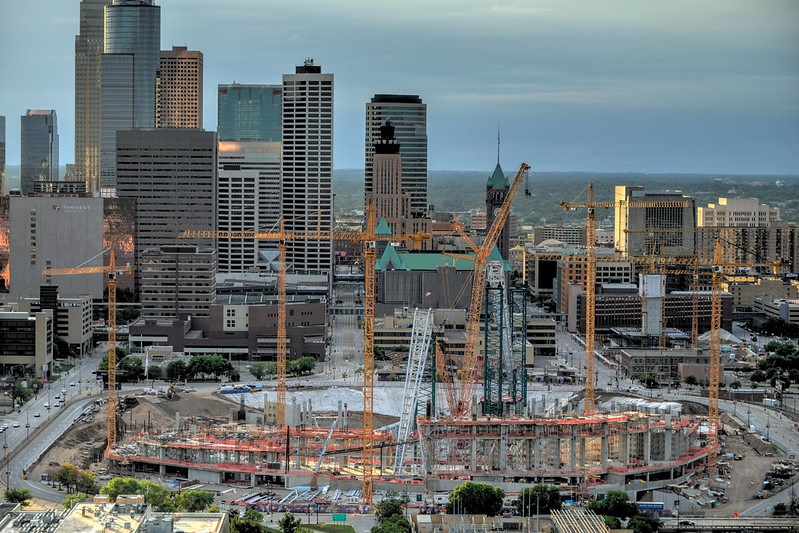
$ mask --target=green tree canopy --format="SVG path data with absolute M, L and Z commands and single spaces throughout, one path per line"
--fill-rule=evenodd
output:
M 87 495 L 80 493 L 73 493 L 67 495 L 63 501 L 62 504 L 65 510 L 69 510 L 77 504 L 82 503 L 87 501 Z
M 265 362 L 255 362 L 250 365 L 250 372 L 256 379 L 260 380 L 264 378 L 267 374 L 267 368 Z
M 126 357 L 117 363 L 117 370 L 125 373 L 130 381 L 138 381 L 144 378 L 145 374 L 143 361 L 138 357 Z
M 295 518 L 293 514 L 289 512 L 284 515 L 283 518 L 278 521 L 278 524 L 282 533 L 296 533 L 300 527 L 301 523 L 300 519 Z
M 31 491 L 25 488 L 13 488 L 5 491 L 4 496 L 6 501 L 12 503 L 20 503 L 24 506 L 27 501 L 33 498 L 33 495 Z
M 375 506 L 375 510 L 377 517 L 378 524 L 379 524 L 391 517 L 397 515 L 402 516 L 409 501 L 408 495 L 389 490 L 386 493 L 385 497 Z
M 371 533 L 410 533 L 412 530 L 412 525 L 402 514 L 395 514 L 385 519 L 371 529 Z
M 548 514 L 552 510 L 557 510 L 561 508 L 561 501 L 559 487 L 547 484 L 537 484 L 530 488 L 525 488 L 520 491 L 517 503 L 517 508 L 522 516 L 529 516 L 537 514 Z
M 630 501 L 626 492 L 622 490 L 610 490 L 606 495 L 604 499 L 591 501 L 587 504 L 588 509 L 592 510 L 599 514 L 609 516 L 613 516 L 623 520 L 630 517 L 635 516 L 638 512 L 636 504 Z
M 632 529 L 636 533 L 656 533 L 659 529 L 661 525 L 660 518 L 651 513 L 639 513 L 630 519 L 627 525 L 628 529 Z
M 471 481 L 468 481 L 458 486 L 450 493 L 448 502 L 446 505 L 447 513 L 452 514 L 456 512 L 459 514 L 484 514 L 490 516 L 495 516 L 501 511 L 505 493 L 499 488 L 486 483 L 476 483 Z
M 162 367 L 158 365 L 154 365 L 150 364 L 147 370 L 147 378 L 153 380 L 158 380 L 162 379 L 164 372 Z
M 100 493 L 108 495 L 111 502 L 115 502 L 117 497 L 121 494 L 139 494 L 139 483 L 136 479 L 129 477 L 117 477 L 110 480 L 108 484 L 100 489 Z
M 202 512 L 213 503 L 213 493 L 202 490 L 187 490 L 182 492 L 177 496 L 176 501 L 178 509 L 188 512 Z
M 173 381 L 180 381 L 187 377 L 187 369 L 186 365 L 183 361 L 177 360 L 172 360 L 167 364 L 166 369 L 166 376 L 168 380 Z
M 145 502 L 152 505 L 155 510 L 159 512 L 175 512 L 175 503 L 171 492 L 159 484 L 146 480 L 140 480 L 137 494 L 145 495 Z

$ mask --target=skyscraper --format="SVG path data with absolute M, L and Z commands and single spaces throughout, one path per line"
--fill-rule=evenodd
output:
M 218 89 L 218 132 L 220 141 L 248 142 L 252 141 L 261 142 L 280 142 L 282 138 L 281 119 L 282 85 L 243 85 L 234 83 L 232 84 L 219 84 Z
M 373 192 L 373 171 L 374 145 L 380 137 L 380 127 L 387 121 L 391 121 L 395 129 L 396 140 L 401 145 L 400 152 L 402 160 L 402 192 L 411 196 L 411 216 L 418 219 L 426 216 L 428 209 L 427 163 L 426 104 L 416 95 L 376 94 L 366 105 L 365 160 L 365 193 L 367 200 Z
M 393 235 L 403 235 L 407 233 L 406 223 L 410 217 L 410 196 L 402 192 L 401 146 L 397 141 L 394 135 L 395 129 L 389 120 L 380 129 L 381 135 L 374 146 L 373 173 L 373 194 L 367 203 L 375 205 L 375 217 L 379 220 L 381 216 L 386 220 Z
M 101 58 L 101 161 L 100 187 L 103 194 L 112 193 L 116 183 L 115 175 L 116 131 L 133 128 L 153 128 L 155 124 L 156 74 L 160 65 L 160 7 L 155 5 L 152 0 L 114 0 L 113 4 L 105 6 L 105 17 L 104 52 Z
M 157 96 L 156 103 L 156 128 L 193 128 L 202 129 L 203 123 L 203 54 L 198 51 L 189 50 L 184 46 L 173 46 L 171 50 L 160 52 L 160 66 L 156 81 Z
M 282 161 L 282 188 L 283 216 L 286 229 L 292 231 L 312 231 L 318 229 L 329 232 L 332 228 L 333 110 L 333 74 L 323 74 L 319 65 L 315 65 L 312 59 L 307 59 L 302 66 L 296 67 L 295 74 L 283 74 L 282 137 L 283 142 Z M 332 266 L 332 240 L 316 241 L 287 241 L 287 262 L 292 264 L 297 271 L 330 273 Z
M 85 181 L 87 191 L 99 192 L 100 160 L 100 69 L 101 57 L 104 47 L 104 7 L 111 4 L 112 0 L 80 0 L 80 24 L 79 35 L 75 35 L 75 136 L 74 143 L 75 165 L 75 180 Z
M 6 196 L 6 170 L 5 166 L 6 156 L 5 123 L 5 117 L 0 115 L 0 197 Z
M 34 191 L 33 182 L 38 181 L 59 181 L 59 139 L 57 127 L 57 118 L 55 110 L 29 110 L 21 118 L 21 189 L 23 196 Z

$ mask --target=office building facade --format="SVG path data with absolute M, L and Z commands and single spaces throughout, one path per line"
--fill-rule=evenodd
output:
M 100 71 L 101 55 L 104 50 L 104 7 L 112 4 L 112 0 L 80 0 L 80 11 L 79 34 L 75 36 L 75 136 L 74 143 L 75 165 L 75 180 L 86 182 L 86 189 L 94 193 L 99 191 L 100 160 L 100 113 L 101 109 L 100 82 Z
M 219 84 L 218 89 L 218 133 L 220 141 L 251 142 L 280 142 L 282 137 L 281 115 L 283 86 L 279 85 L 245 85 L 233 83 L 234 84 Z
M 173 46 L 171 50 L 160 52 L 160 65 L 156 80 L 156 106 L 155 127 L 160 128 L 190 128 L 203 129 L 203 55 L 200 51 L 189 50 L 184 46 Z
M 321 230 L 328 232 L 332 230 L 333 214 L 332 174 L 333 163 L 333 74 L 322 73 L 321 66 L 315 65 L 312 59 L 307 59 L 303 65 L 296 67 L 294 74 L 283 75 L 282 115 L 282 213 L 286 230 L 302 232 Z M 333 261 L 332 240 L 287 241 L 287 260 L 297 272 L 331 273 Z
M 216 251 L 212 248 L 202 248 L 180 245 L 146 249 L 140 255 L 141 302 L 142 306 L 141 316 L 145 318 L 178 318 L 182 316 L 199 317 L 209 317 L 209 307 L 215 302 Z
M 400 146 L 400 153 L 402 161 L 402 192 L 409 195 L 411 199 L 411 217 L 422 218 L 427 215 L 428 210 L 426 104 L 416 95 L 376 94 L 366 105 L 365 150 L 365 196 L 367 200 L 374 193 L 373 170 L 375 151 L 374 147 L 380 138 L 380 127 L 389 120 L 395 128 L 395 137 Z
M 21 189 L 23 196 L 33 192 L 33 184 L 37 181 L 59 181 L 59 139 L 57 125 L 57 116 L 55 110 L 27 110 L 26 114 L 21 117 Z
M 20 368 L 13 367 L 23 367 L 38 378 L 47 378 L 52 370 L 53 354 L 53 320 L 51 312 L 42 312 L 32 313 L 10 310 L 3 306 L 0 310 L 0 364 L 8 374 L 21 375 Z
M 281 207 L 280 162 L 282 145 L 278 142 L 220 142 L 217 199 L 218 204 L 217 229 L 221 231 L 256 230 L 276 230 L 280 217 Z M 254 267 L 270 268 L 276 264 L 278 241 L 261 241 L 253 239 L 216 239 L 218 269 L 220 273 L 246 272 Z
M 132 198 L 136 200 L 136 245 L 138 250 L 183 244 L 177 238 L 185 229 L 214 230 L 216 211 L 217 147 L 216 133 L 192 129 L 141 129 L 117 131 L 117 193 L 120 198 Z M 213 244 L 210 239 L 200 244 Z M 199 244 L 189 241 L 184 244 Z
M 160 65 L 160 6 L 155 5 L 152 0 L 114 0 L 112 4 L 105 7 L 104 51 L 101 58 L 101 194 L 112 195 L 116 184 L 115 175 L 116 131 L 133 128 L 153 128 L 155 124 L 156 77 Z
M 410 207 L 411 199 L 409 195 L 402 192 L 402 162 L 400 152 L 401 146 L 397 141 L 394 134 L 395 128 L 388 120 L 380 129 L 381 133 L 374 146 L 373 173 L 372 187 L 373 192 L 367 203 L 375 206 L 375 217 L 377 222 L 384 217 L 389 227 L 393 236 L 399 236 L 407 233 L 406 223 L 410 218 Z
M 0 115 L 0 197 L 4 197 L 7 193 L 6 186 L 6 150 L 5 127 L 5 117 Z
M 710 204 L 706 207 L 697 207 L 697 226 L 706 227 L 767 227 L 770 223 L 780 221 L 780 212 L 779 208 L 760 203 L 757 198 L 719 198 L 718 204 Z
M 57 197 L 23 197 L 10 197 L 10 288 L 15 294 L 24 295 L 38 294 L 40 285 L 49 283 L 41 274 L 45 268 L 69 268 L 79 266 L 101 266 L 103 262 L 103 200 L 99 198 Z M 104 281 L 102 275 L 86 275 L 82 276 L 60 276 L 52 282 L 59 285 L 64 294 L 88 294 L 95 298 L 102 298 Z
M 785 221 L 770 222 L 766 227 L 698 227 L 696 232 L 697 244 L 697 255 L 701 264 L 712 264 L 714 254 L 716 239 L 720 239 L 722 246 L 722 263 L 740 263 L 742 267 L 754 270 L 761 270 L 765 273 L 772 273 L 773 266 L 760 266 L 780 261 L 782 274 L 790 273 L 799 274 L 799 226 Z M 736 268 L 732 267 L 727 270 L 732 273 Z
M 646 192 L 643 186 L 615 186 L 615 218 L 614 237 L 617 251 L 624 253 L 634 253 L 657 254 L 671 256 L 692 256 L 696 253 L 695 234 L 696 224 L 694 199 L 679 192 Z

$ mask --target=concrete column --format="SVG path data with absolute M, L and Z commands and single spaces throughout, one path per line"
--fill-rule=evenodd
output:
M 577 458 L 578 434 L 577 426 L 573 424 L 571 428 L 570 449 L 570 453 L 569 466 L 570 470 L 576 470 Z
M 666 414 L 665 418 L 664 447 L 664 461 L 670 461 L 672 458 L 672 444 L 674 433 L 671 422 L 671 414 Z
M 507 470 L 508 445 L 507 432 L 507 426 L 503 424 L 500 428 L 500 438 L 498 442 L 498 466 L 501 471 Z
M 578 459 L 578 465 L 583 468 L 586 464 L 586 438 L 580 437 L 578 433 L 578 448 L 579 452 Z
M 160 464 L 159 467 L 159 475 L 161 476 L 165 476 L 166 474 L 166 465 L 164 464 Z
M 474 438 L 470 444 L 470 468 L 473 472 L 478 469 L 477 460 L 477 449 L 478 439 Z
M 534 450 L 533 461 L 534 469 L 538 470 L 542 469 L 542 438 L 541 433 L 542 425 L 535 425 L 535 435 Z
M 602 427 L 603 429 L 603 433 L 601 439 L 601 464 L 603 467 L 607 466 L 608 460 L 608 454 L 609 428 L 607 423 L 604 423 Z
M 644 441 L 644 447 L 643 454 L 644 460 L 646 464 L 651 464 L 651 432 L 652 430 L 649 417 L 647 417 L 646 429 Z
M 629 441 L 630 437 L 629 430 L 629 421 L 622 423 L 622 431 L 620 435 L 620 452 L 619 452 L 621 464 L 625 465 L 629 464 Z

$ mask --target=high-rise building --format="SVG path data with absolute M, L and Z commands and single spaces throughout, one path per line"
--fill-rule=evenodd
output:
M 160 66 L 156 80 L 156 128 L 193 128 L 202 129 L 203 123 L 203 54 L 198 51 L 189 50 L 184 46 L 173 46 L 171 50 L 160 52 Z
M 376 94 L 366 105 L 365 162 L 365 198 L 368 199 L 373 192 L 373 171 L 374 147 L 380 136 L 380 127 L 389 120 L 395 128 L 395 137 L 400 146 L 400 153 L 402 161 L 402 192 L 409 195 L 411 199 L 411 216 L 415 218 L 425 217 L 428 211 L 426 104 L 416 95 Z
M 216 212 L 217 152 L 216 133 L 193 129 L 138 129 L 117 131 L 117 193 L 120 198 L 135 198 L 137 203 L 136 216 L 136 245 L 138 250 L 183 244 L 193 244 L 197 243 L 178 241 L 178 237 L 184 229 L 214 229 Z M 212 245 L 210 240 L 200 244 Z
M 407 231 L 405 224 L 410 218 L 410 196 L 402 192 L 402 162 L 400 152 L 401 147 L 394 135 L 395 130 L 391 122 L 387 121 L 380 129 L 380 136 L 376 141 L 374 148 L 372 186 L 373 193 L 366 203 L 374 205 L 376 219 L 384 218 L 391 230 L 392 235 L 405 235 Z
M 219 141 L 218 202 L 217 229 L 221 231 L 252 230 L 274 230 L 279 221 L 281 210 L 281 195 L 280 176 L 281 144 L 277 142 L 229 142 Z M 277 242 L 251 239 L 216 239 L 218 269 L 220 273 L 246 272 L 255 266 L 270 267 L 277 255 Z
M 713 260 L 716 240 L 720 239 L 722 246 L 722 262 L 727 263 L 736 263 L 749 264 L 761 271 L 771 273 L 772 267 L 756 268 L 767 263 L 782 262 L 781 273 L 799 273 L 799 226 L 785 221 L 774 221 L 763 227 L 725 227 L 701 226 L 697 228 L 697 256 L 702 264 L 712 264 Z
M 5 117 L 0 115 L 0 197 L 7 195 L 6 186 L 6 169 L 5 165 L 6 159 L 6 151 L 5 128 Z
M 112 4 L 112 0 L 80 0 L 80 25 L 79 34 L 75 36 L 75 136 L 74 143 L 75 165 L 75 180 L 86 182 L 88 191 L 99 192 L 100 160 L 100 71 L 101 55 L 104 49 L 104 7 Z
M 219 84 L 218 89 L 218 133 L 220 141 L 251 142 L 280 142 L 282 138 L 281 116 L 283 87 L 279 85 L 245 85 L 233 83 L 234 84 Z
M 102 195 L 113 195 L 115 184 L 116 131 L 133 128 L 153 128 L 155 124 L 156 74 L 160 65 L 160 7 L 154 4 L 152 0 L 114 0 L 113 4 L 105 6 L 104 52 L 101 57 L 101 123 L 100 186 Z
M 181 246 L 166 246 L 144 250 L 140 257 L 142 318 L 165 317 L 178 318 L 184 315 L 194 317 L 209 317 L 209 307 L 214 303 L 215 295 L 216 253 L 214 249 L 183 245 Z
M 614 237 L 617 251 L 624 253 L 660 254 L 666 256 L 693 256 L 696 250 L 695 241 L 696 220 L 694 199 L 678 191 L 646 192 L 643 186 L 615 186 L 615 218 Z M 665 206 L 653 205 L 662 202 Z
M 708 227 L 768 227 L 769 223 L 780 221 L 780 212 L 779 208 L 759 203 L 758 198 L 719 198 L 719 202 L 715 204 L 710 204 L 706 207 L 697 207 L 697 213 L 698 219 L 697 226 Z
M 21 118 L 21 189 L 23 196 L 33 192 L 33 182 L 38 181 L 59 181 L 59 139 L 57 127 L 57 118 L 55 110 L 29 110 Z
M 319 65 L 315 65 L 312 59 L 307 59 L 303 65 L 296 67 L 295 74 L 283 74 L 282 137 L 282 188 L 283 216 L 286 231 L 332 231 L 333 111 L 333 74 L 323 74 Z M 287 241 L 287 260 L 297 271 L 330 273 L 333 261 L 332 240 Z
M 10 197 L 10 288 L 15 294 L 24 295 L 36 294 L 44 280 L 41 274 L 45 268 L 69 268 L 79 266 L 103 266 L 103 224 L 104 208 L 102 198 L 92 198 L 36 196 Z M 65 295 L 90 294 L 94 298 L 102 298 L 104 281 L 102 275 L 83 275 L 79 276 L 61 276 L 54 280 Z

